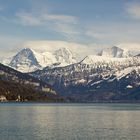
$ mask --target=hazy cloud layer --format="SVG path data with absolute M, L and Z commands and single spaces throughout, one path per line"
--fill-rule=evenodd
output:
M 68 15 L 57 14 L 53 14 L 49 13 L 46 9 L 36 10 L 35 9 L 31 11 L 21 11 L 16 13 L 16 19 L 18 23 L 24 26 L 39 26 L 45 29 L 46 28 L 50 28 L 50 29 L 63 35 L 68 38 L 70 38 L 79 33 L 78 32 L 76 29 L 76 27 L 78 20 L 78 18 L 74 16 Z
M 67 48 L 71 50 L 74 53 L 78 54 L 80 58 L 83 58 L 88 55 L 95 55 L 102 50 L 105 50 L 112 47 L 113 45 L 97 44 L 93 43 L 89 44 L 82 44 L 74 42 L 59 41 L 43 40 L 45 41 L 37 40 L 39 41 L 34 41 L 18 42 L 14 42 L 20 45 L 15 47 L 14 47 L 8 50 L 9 49 L 4 49 L 0 51 L 0 56 L 3 57 L 9 57 L 14 55 L 19 51 L 24 48 L 30 48 L 39 52 L 46 52 L 44 51 L 53 52 L 61 48 Z M 140 53 L 140 44 L 138 43 L 123 43 L 123 42 L 119 44 L 114 44 L 115 47 L 116 46 L 120 47 L 120 48 L 129 50 L 133 53 L 136 54 Z M 11 39 L 11 41 L 14 41 L 14 39 Z
M 83 55 L 88 54 L 95 54 L 95 52 L 115 45 L 119 45 L 122 47 L 136 51 L 136 50 L 140 50 L 139 44 L 140 44 L 140 30 L 140 1 L 118 1 L 104 2 L 102 3 L 97 0 L 93 1 L 91 0 L 87 0 L 88 2 L 83 1 L 79 0 L 75 1 L 75 0 L 68 1 L 62 0 L 59 1 L 55 0 L 52 2 L 41 0 L 27 0 L 20 2 L 16 0 L 16 3 L 10 2 L 0 2 L 0 31 L 1 29 L 0 38 L 0 50 L 9 50 L 13 49 L 13 52 L 15 52 L 14 48 L 20 48 L 29 46 L 29 44 L 32 46 L 36 46 L 36 48 L 42 48 L 43 45 L 48 48 L 56 48 L 60 46 L 68 47 L 76 52 L 78 52 Z M 50 39 L 52 41 L 46 41 Z
M 126 6 L 125 11 L 126 9 L 126 11 L 132 18 L 136 19 L 140 19 L 140 1 L 139 3 L 137 2 L 138 3 L 134 2 L 134 4 L 132 1 L 131 3 L 127 3 Z

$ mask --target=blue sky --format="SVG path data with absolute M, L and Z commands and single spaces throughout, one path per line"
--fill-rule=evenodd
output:
M 54 41 L 59 40 L 69 42 L 73 42 L 86 45 L 93 44 L 111 45 L 124 43 L 131 44 L 138 44 L 137 49 L 140 42 L 139 36 L 140 37 L 140 0 L 79 0 L 0 0 L 0 49 L 10 49 L 21 45 L 26 42 L 31 41 L 51 40 Z M 131 47 L 131 45 L 128 46 Z

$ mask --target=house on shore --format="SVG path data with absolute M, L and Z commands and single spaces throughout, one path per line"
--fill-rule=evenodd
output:
M 5 96 L 4 95 L 0 95 L 0 102 L 6 102 L 7 100 Z

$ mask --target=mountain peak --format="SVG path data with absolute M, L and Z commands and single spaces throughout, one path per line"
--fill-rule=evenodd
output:
M 33 53 L 33 50 L 29 48 L 25 48 L 21 49 L 18 53 L 23 54 L 21 53 L 25 54 L 26 52 L 26 55 L 30 53 Z
M 40 66 L 39 65 L 33 52 L 30 48 L 24 48 L 16 54 L 11 61 L 9 65 L 10 66 L 13 68 L 14 68 L 21 71 L 22 70 L 24 70 L 26 72 L 32 71 L 32 69 L 36 67 L 36 68 Z M 28 66 L 28 70 L 27 68 Z
M 111 49 L 111 55 L 114 57 L 122 57 L 123 53 L 124 50 L 116 46 L 113 46 Z
M 25 54 L 33 53 L 33 50 L 29 48 L 24 48 L 20 50 L 19 53 L 27 53 Z
M 68 48 L 63 48 L 65 47 L 61 48 L 55 51 L 54 53 L 57 54 L 64 56 L 67 55 L 72 55 L 71 49 L 70 51 Z
M 116 46 L 114 46 L 110 49 L 122 49 Z
M 54 52 L 54 54 L 58 62 L 61 62 L 62 65 L 65 64 L 63 65 L 67 64 L 71 64 L 76 62 L 74 55 L 72 52 L 72 51 L 67 48 L 61 48 L 57 50 Z
M 109 48 L 105 50 L 103 50 L 97 55 L 109 57 L 124 58 L 122 57 L 126 58 L 131 56 L 130 52 L 128 50 L 122 49 L 116 46 L 111 47 L 113 48 Z

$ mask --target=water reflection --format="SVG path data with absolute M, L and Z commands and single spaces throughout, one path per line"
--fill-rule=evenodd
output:
M 3 140 L 24 140 L 28 139 L 33 140 L 75 140 L 79 139 L 80 140 L 94 140 L 98 139 L 111 140 L 122 140 L 126 139 L 127 140 L 140 139 L 140 118 L 139 120 L 140 112 L 140 105 L 132 104 L 127 104 L 123 105 L 117 104 L 90 104 L 86 105 L 82 104 L 83 105 L 71 104 L 68 105 L 64 104 L 17 104 L 0 104 L 0 139 Z

